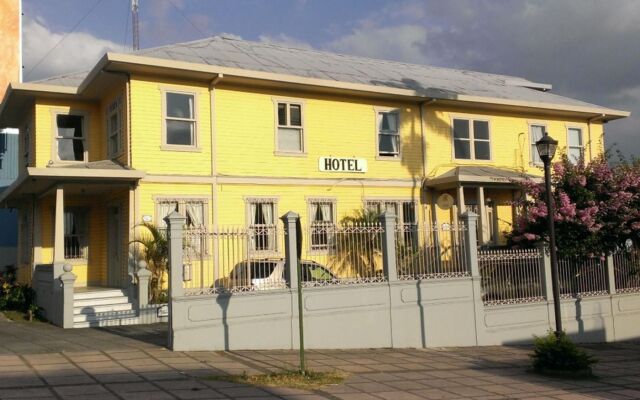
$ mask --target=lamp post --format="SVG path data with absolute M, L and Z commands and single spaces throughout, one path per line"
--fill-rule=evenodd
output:
M 551 266 L 552 286 L 554 305 L 555 323 L 556 327 L 555 332 L 556 337 L 559 337 L 562 332 L 562 326 L 559 289 L 558 268 L 555 238 L 554 216 L 555 212 L 551 187 L 550 165 L 557 148 L 558 142 L 545 133 L 541 139 L 536 142 L 536 149 L 544 165 L 546 196 L 546 201 L 548 213 L 547 218 L 549 237 L 549 245 Z

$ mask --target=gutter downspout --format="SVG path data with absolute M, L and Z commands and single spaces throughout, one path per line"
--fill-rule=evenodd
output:
M 422 146 L 422 175 L 420 191 L 422 194 L 424 191 L 424 184 L 426 179 L 427 169 L 427 149 L 426 134 L 424 114 L 425 114 L 425 107 L 435 102 L 437 99 L 432 99 L 425 101 L 421 102 L 419 107 L 420 123 L 420 127 Z M 424 195 L 425 203 L 426 201 L 426 192 Z M 425 216 L 422 217 L 426 220 Z M 432 197 L 433 195 L 432 191 L 431 193 Z
M 589 149 L 590 163 L 593 159 L 592 144 L 591 131 L 591 126 L 592 122 L 594 122 L 600 119 L 604 119 L 606 115 L 605 114 L 601 114 L 587 120 L 588 127 L 588 131 Z M 602 138 L 603 148 L 604 146 L 604 130 L 603 133 Z
M 225 76 L 220 72 L 209 84 L 210 108 L 210 130 L 211 136 L 210 140 L 211 164 L 211 192 L 213 219 L 212 217 L 213 226 L 218 225 L 218 206 L 217 187 L 216 150 L 216 135 L 215 112 L 215 89 L 217 85 Z M 215 267 L 214 272 L 214 281 L 218 279 L 220 275 L 220 271 L 218 269 L 219 262 L 218 257 L 218 240 L 213 240 L 214 262 Z

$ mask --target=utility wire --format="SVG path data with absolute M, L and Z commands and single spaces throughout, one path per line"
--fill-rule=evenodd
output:
M 61 39 L 36 63 L 26 74 L 25 81 L 35 69 L 55 50 L 70 34 L 74 32 L 77 27 L 88 17 L 91 13 L 103 0 L 97 0 L 92 7 L 88 11 L 73 27 L 70 31 L 65 33 Z
M 211 36 L 205 33 L 192 22 L 173 1 L 174 0 L 167 0 L 181 15 L 188 23 L 204 37 L 206 37 Z

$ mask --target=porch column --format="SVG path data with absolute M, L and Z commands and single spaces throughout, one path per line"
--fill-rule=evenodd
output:
M 64 191 L 62 185 L 58 185 L 56 188 L 55 215 L 54 232 L 54 264 L 64 263 Z
M 479 215 L 478 222 L 478 230 L 480 234 L 479 241 L 481 245 L 485 244 L 488 240 L 486 231 L 488 226 L 487 223 L 487 215 L 485 207 L 485 201 L 484 190 L 483 186 L 478 186 L 477 190 L 478 208 Z
M 461 216 L 466 211 L 464 195 L 464 188 L 461 184 L 457 189 L 457 199 L 458 215 Z

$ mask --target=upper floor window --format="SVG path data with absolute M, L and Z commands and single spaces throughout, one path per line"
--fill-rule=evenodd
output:
M 537 165 L 542 164 L 542 161 L 537 150 L 536 143 L 538 141 L 545 135 L 545 125 L 533 124 L 530 127 L 530 159 L 531 163 Z
M 579 160 L 583 159 L 584 153 L 584 148 L 582 134 L 582 130 L 579 128 L 568 128 L 568 148 L 567 155 L 570 162 L 577 164 Z
M 197 145 L 196 140 L 196 130 L 195 95 L 189 93 L 165 92 L 165 140 L 164 144 L 168 145 L 187 146 L 195 147 Z
M 112 103 L 108 105 L 106 113 L 107 121 L 108 149 L 108 155 L 113 156 L 120 153 L 121 147 L 122 122 L 121 97 L 117 97 Z
M 277 151 L 293 153 L 300 153 L 304 152 L 304 142 L 302 122 L 302 103 L 277 102 L 277 117 L 278 121 L 277 126 Z
M 72 208 L 64 210 L 64 255 L 65 259 L 87 259 L 88 235 L 88 226 L 89 222 L 87 210 L 82 208 Z
M 399 157 L 400 153 L 399 115 L 398 111 L 393 111 L 389 112 L 378 112 L 377 115 L 378 137 L 378 156 L 385 157 Z
M 60 114 L 56 116 L 56 122 L 57 130 L 56 134 L 57 150 L 57 156 L 60 161 L 87 161 L 86 133 L 84 127 L 84 116 L 78 115 Z
M 491 160 L 489 129 L 489 125 L 488 121 L 482 120 L 458 119 L 453 119 L 454 159 L 481 160 Z
M 273 252 L 277 251 L 277 227 L 275 218 L 276 212 L 276 203 L 275 199 L 252 199 L 247 202 L 248 210 L 248 227 L 250 231 L 250 241 L 249 245 L 251 250 L 263 252 Z

